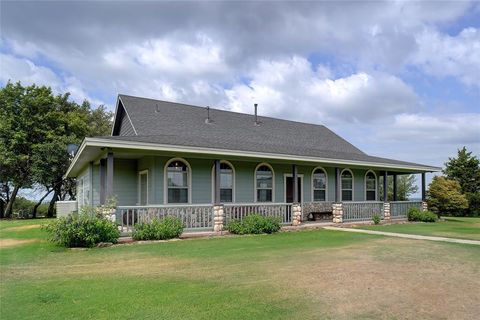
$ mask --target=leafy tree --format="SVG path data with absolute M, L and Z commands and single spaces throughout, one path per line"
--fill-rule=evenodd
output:
M 89 101 L 84 101 L 81 105 L 69 100 L 69 94 L 54 96 L 50 88 L 33 86 L 24 87 L 19 83 L 14 84 L 8 83 L 5 88 L 0 89 L 0 180 L 13 188 L 7 203 L 6 214 L 10 217 L 18 189 L 39 186 L 46 191 L 41 200 L 32 208 L 32 214 L 35 218 L 37 209 L 45 198 L 53 192 L 48 211 L 48 216 L 52 216 L 54 211 L 54 203 L 59 199 L 64 199 L 66 195 L 74 196 L 74 182 L 63 178 L 70 161 L 67 151 L 67 144 L 80 144 L 85 136 L 105 135 L 109 133 L 111 125 L 112 114 L 102 106 L 92 110 Z
M 437 176 L 432 179 L 427 195 L 427 202 L 430 210 L 440 215 L 441 214 L 458 216 L 459 215 L 463 215 L 463 210 L 468 207 L 468 202 L 466 197 L 462 194 L 460 185 L 457 181 L 448 179 L 442 176 Z
M 8 83 L 5 88 L 0 89 L 0 176 L 3 183 L 11 184 L 13 188 L 8 201 L 5 211 L 7 216 L 11 216 L 14 202 L 18 192 L 21 188 L 30 187 L 33 183 L 31 171 L 32 167 L 32 158 L 33 150 L 37 144 L 41 143 L 45 136 L 43 129 L 47 121 L 45 117 L 48 113 L 49 105 L 54 104 L 54 98 L 49 88 L 32 86 L 24 87 L 19 83 L 15 84 Z
M 445 168 L 443 172 L 448 178 L 457 181 L 460 185 L 462 193 L 466 196 L 469 204 L 468 207 L 467 215 L 476 216 L 480 215 L 480 160 L 470 152 L 467 151 L 466 147 L 458 150 L 457 158 L 449 158 L 449 161 L 445 163 Z
M 412 174 L 408 175 L 397 175 L 397 201 L 404 201 L 408 200 L 410 196 L 414 194 L 418 191 L 418 187 L 416 184 L 416 179 L 415 175 Z M 388 176 L 388 199 L 391 200 L 393 199 L 393 176 Z M 383 199 L 383 181 L 384 180 L 380 179 L 380 188 L 379 192 L 380 196 L 380 199 Z
M 472 152 L 467 152 L 466 146 L 458 150 L 457 158 L 450 158 L 445 164 L 445 168 L 443 172 L 447 178 L 453 180 L 457 181 L 460 185 L 462 193 L 471 193 L 480 192 L 480 160 L 476 156 L 472 156 Z

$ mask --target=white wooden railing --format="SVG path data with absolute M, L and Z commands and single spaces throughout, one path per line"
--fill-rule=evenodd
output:
M 269 216 L 281 218 L 282 224 L 290 224 L 292 221 L 292 203 L 233 203 L 229 204 L 224 204 L 225 224 L 234 219 L 237 220 L 241 220 L 245 217 L 250 214 L 258 214 L 264 216 Z
M 343 214 L 343 222 L 354 221 L 371 221 L 374 215 L 378 215 L 382 220 L 384 217 L 383 206 L 383 202 L 377 201 L 364 201 L 360 202 L 342 202 Z
M 118 206 L 116 212 L 116 219 L 122 231 L 131 231 L 134 226 L 138 223 L 148 223 L 155 219 L 161 219 L 169 216 L 178 218 L 183 222 L 185 229 L 213 228 L 213 204 L 200 204 L 198 205 L 158 205 L 136 206 Z
M 420 201 L 391 201 L 390 204 L 390 210 L 391 218 L 406 218 L 409 210 L 414 207 L 420 209 L 422 208 L 422 202 Z

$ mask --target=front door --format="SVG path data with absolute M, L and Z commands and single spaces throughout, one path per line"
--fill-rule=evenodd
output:
M 286 177 L 286 202 L 289 203 L 293 203 L 293 177 L 289 176 L 291 177 Z M 301 177 L 297 177 L 297 182 L 298 198 L 298 202 L 301 202 L 302 197 L 301 196 L 302 188 L 301 180 L 302 182 Z

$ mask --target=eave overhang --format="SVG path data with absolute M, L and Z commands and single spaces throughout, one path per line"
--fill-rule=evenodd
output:
M 365 161 L 338 159 L 284 154 L 222 149 L 161 144 L 130 141 L 105 139 L 99 138 L 85 138 L 80 146 L 64 177 L 75 177 L 84 166 L 90 162 L 94 161 L 104 153 L 106 149 L 145 151 L 158 151 L 178 153 L 185 153 L 203 155 L 209 155 L 258 159 L 258 158 L 265 159 L 292 161 L 300 163 L 315 163 L 373 168 L 381 170 L 400 171 L 408 171 L 412 173 L 435 172 L 440 171 L 441 167 L 429 166 L 421 166 Z

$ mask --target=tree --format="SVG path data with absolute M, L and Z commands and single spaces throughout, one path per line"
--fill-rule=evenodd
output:
M 440 216 L 440 214 L 459 216 L 457 215 L 463 215 L 463 211 L 468 207 L 468 202 L 466 197 L 462 194 L 460 185 L 457 181 L 448 179 L 442 176 L 435 176 L 430 185 L 427 194 L 427 203 L 430 210 L 436 213 Z
M 480 192 L 480 160 L 476 156 L 472 156 L 472 152 L 467 152 L 465 145 L 463 148 L 458 150 L 457 158 L 450 158 L 445 164 L 445 168 L 443 172 L 447 178 L 453 180 L 457 181 L 460 185 L 462 193 L 471 193 Z
M 11 216 L 14 202 L 18 192 L 21 188 L 30 187 L 33 183 L 31 172 L 32 166 L 32 156 L 35 145 L 40 144 L 45 137 L 43 130 L 45 123 L 45 116 L 48 112 L 49 106 L 54 103 L 54 98 L 49 88 L 32 86 L 24 87 L 19 83 L 15 84 L 8 83 L 5 88 L 0 89 L 0 173 L 1 181 L 13 187 L 5 211 L 6 216 Z
M 416 177 L 412 174 L 408 175 L 397 175 L 397 201 L 404 201 L 408 200 L 410 196 L 414 194 L 418 191 L 418 187 L 416 184 Z M 388 176 L 388 199 L 393 200 L 393 176 Z M 380 188 L 379 192 L 380 196 L 380 199 L 383 199 L 383 182 L 380 178 Z
M 6 214 L 10 217 L 17 192 L 22 188 L 38 186 L 46 191 L 37 204 L 33 206 L 32 214 L 35 218 L 37 209 L 45 198 L 53 192 L 48 211 L 48 216 L 53 216 L 55 201 L 75 192 L 70 189 L 76 184 L 63 178 L 70 161 L 67 151 L 67 144 L 80 144 L 84 136 L 107 135 L 111 126 L 112 113 L 107 111 L 103 106 L 93 109 L 87 100 L 80 104 L 69 100 L 69 93 L 54 96 L 50 88 L 33 86 L 24 87 L 19 83 L 13 84 L 9 82 L 0 92 L 0 181 L 8 186 L 13 186 L 7 202 Z

